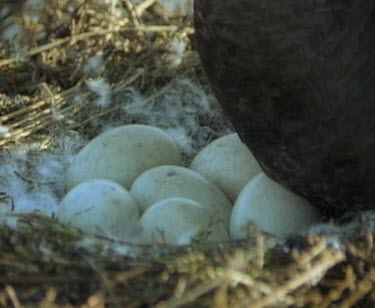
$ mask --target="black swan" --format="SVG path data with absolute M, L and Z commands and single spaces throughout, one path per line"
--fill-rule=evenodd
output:
M 311 203 L 331 213 L 336 213 L 353 209 L 375 209 L 375 0 L 286 0 L 282 1 L 262 0 L 195 0 L 194 15 L 197 47 L 203 67 L 215 94 L 243 141 L 251 150 L 266 174 L 292 191 L 307 198 Z

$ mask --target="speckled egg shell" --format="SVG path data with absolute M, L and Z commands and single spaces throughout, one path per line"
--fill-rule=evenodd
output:
M 88 233 L 100 235 L 123 240 L 131 239 L 137 231 L 140 231 L 139 226 L 140 213 L 137 204 L 127 190 L 117 183 L 103 179 L 96 179 L 86 181 L 74 187 L 63 199 L 60 204 L 56 213 L 57 219 L 64 223 L 70 224 Z
M 178 197 L 190 199 L 196 201 L 211 212 L 215 219 L 223 221 L 225 226 L 229 227 L 229 221 L 232 209 L 232 205 L 223 192 L 214 184 L 195 171 L 185 168 L 177 166 L 159 166 L 146 171 L 140 175 L 134 182 L 130 190 L 131 193 L 139 205 L 142 212 L 155 203 L 164 199 L 174 197 Z
M 141 218 L 140 223 L 143 229 L 142 236 L 144 243 L 164 243 L 174 245 L 183 245 L 188 244 L 194 239 L 204 242 L 221 241 L 230 239 L 226 230 L 222 223 L 213 220 L 210 212 L 197 202 L 183 198 L 169 198 L 156 203 L 146 210 Z
M 101 134 L 92 140 L 78 153 L 66 172 L 65 181 L 68 190 L 80 183 L 88 179 L 101 178 L 109 179 L 129 188 L 136 177 L 144 171 L 158 165 L 175 164 L 180 164 L 181 160 L 181 155 L 179 150 L 171 137 L 161 130 L 150 126 L 142 125 L 127 125 L 109 130 Z
M 233 204 L 241 191 L 248 182 L 252 178 L 261 172 L 260 166 L 250 151 L 242 142 L 236 133 L 234 133 L 222 137 L 214 141 L 201 150 L 196 156 L 192 162 L 190 168 L 198 172 L 217 185 L 228 197 Z
M 251 222 L 255 223 L 260 229 L 269 233 L 279 238 L 284 238 L 291 234 L 305 232 L 310 225 L 319 220 L 320 216 L 319 211 L 304 199 L 287 190 L 280 185 L 269 178 L 263 172 L 249 182 L 242 191 L 236 201 L 232 212 L 230 224 L 230 234 L 232 239 L 239 239 L 247 237 L 247 225 Z

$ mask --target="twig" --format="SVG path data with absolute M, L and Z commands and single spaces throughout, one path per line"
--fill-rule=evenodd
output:
M 136 11 L 138 16 L 142 16 L 144 11 L 148 9 L 150 7 L 154 5 L 157 1 L 158 0 L 144 0 L 144 1 L 140 3 L 140 4 L 136 6 Z
M 83 260 L 90 266 L 93 271 L 98 277 L 107 291 L 111 300 L 115 305 L 115 307 L 121 307 L 115 295 L 113 284 L 108 276 L 108 274 L 102 269 L 90 258 L 83 255 L 82 256 Z
M 128 78 L 122 82 L 116 85 L 113 90 L 116 94 L 117 93 L 123 90 L 128 86 L 139 78 L 146 71 L 142 68 L 139 68 Z
M 47 98 L 47 99 L 39 101 L 31 105 L 6 115 L 0 117 L 0 123 L 5 124 L 9 131 L 2 134 L 0 134 L 0 147 L 11 141 L 15 141 L 28 136 L 37 131 L 47 126 L 54 121 L 51 114 L 53 114 L 53 108 L 57 108 L 59 113 L 65 116 L 67 114 L 71 115 L 73 110 L 74 114 L 78 112 L 88 104 L 88 102 L 82 104 L 69 106 L 62 108 L 66 103 L 66 100 L 74 94 L 81 85 L 77 85 L 77 86 Z M 130 84 L 137 80 L 144 72 L 143 69 L 139 69 L 131 76 L 126 80 L 114 87 L 114 92 L 120 91 Z M 118 109 L 118 106 L 117 108 L 106 111 L 91 117 L 87 117 L 87 120 L 79 124 L 83 124 L 93 119 Z M 13 123 L 7 124 L 4 122 L 26 115 L 27 117 Z M 51 101 L 56 101 L 55 105 L 51 107 Z M 78 109 L 75 112 L 74 109 Z
M 136 9 L 136 6 L 130 1 L 132 0 L 122 0 L 122 3 L 123 1 L 125 7 L 129 13 L 130 15 L 131 21 L 133 22 L 134 26 L 138 27 L 141 25 L 140 18 Z
M 69 284 L 73 280 L 77 282 L 87 282 L 87 273 L 86 276 L 68 275 L 65 272 L 64 274 L 51 276 L 52 275 L 46 275 L 43 273 L 38 273 L 31 276 L 25 276 L 27 275 L 19 276 L 13 276 L 15 277 L 6 276 L 4 277 L 0 276 L 0 284 L 9 283 L 13 283 L 19 285 L 19 284 L 26 285 L 43 285 L 47 283 L 50 284 Z
M 15 291 L 13 287 L 9 285 L 6 285 L 5 288 L 6 292 L 8 295 L 12 303 L 15 308 L 20 308 L 22 307 Z
M 350 307 L 355 307 L 358 301 L 362 298 L 368 293 L 374 290 L 374 282 L 367 279 L 362 281 L 357 284 L 355 292 L 353 292 L 346 298 L 341 307 L 345 307 L 343 308 Z
M 275 289 L 273 293 L 266 296 L 262 298 L 255 302 L 251 303 L 251 308 L 259 308 L 269 306 L 282 299 L 289 293 L 307 283 L 317 277 L 325 273 L 329 269 L 341 262 L 345 260 L 345 256 L 343 252 L 339 251 L 331 252 L 333 251 L 326 251 L 320 259 L 315 266 L 301 273 L 297 276 L 295 278 L 291 279 L 279 288 Z M 250 303 L 246 303 L 242 306 L 247 307 Z
M 219 286 L 224 281 L 222 277 L 219 277 L 207 283 L 203 283 L 197 286 L 191 290 L 185 293 L 183 297 L 179 298 L 174 298 L 164 302 L 158 303 L 155 308 L 178 308 L 189 303 L 191 303 L 201 296 L 209 292 Z
M 99 30 L 77 34 L 77 35 L 57 40 L 41 46 L 32 49 L 24 53 L 11 58 L 0 60 L 0 67 L 14 63 L 22 60 L 26 57 L 30 57 L 36 55 L 40 53 L 59 46 L 72 41 L 74 42 L 95 36 L 101 36 L 116 32 L 136 32 L 138 31 L 147 33 L 150 32 L 159 32 L 174 31 L 178 28 L 175 26 L 152 25 L 154 26 L 123 27 L 123 28 L 104 30 Z
M 311 264 L 311 261 L 316 257 L 322 253 L 323 251 L 327 249 L 327 244 L 325 240 L 321 240 L 308 250 L 306 251 L 302 254 L 298 256 L 297 262 L 300 267 L 307 266 L 305 265 Z
M 82 120 L 79 124 L 71 126 L 74 128 L 78 126 L 82 126 L 91 121 L 97 118 L 107 114 L 112 113 L 117 110 L 120 109 L 120 106 L 116 106 L 112 108 L 99 113 L 95 113 L 94 115 L 90 116 L 89 116 L 84 120 Z
M 41 100 L 31 105 L 8 114 L 1 116 L 0 117 L 0 123 L 3 123 L 17 117 L 27 114 L 42 107 L 50 104 L 48 100 Z M 72 96 L 79 87 L 81 85 L 78 85 L 74 87 L 62 92 L 55 95 L 50 98 L 50 99 L 54 100 L 58 100 Z
M 226 275 L 228 279 L 237 284 L 239 283 L 247 286 L 248 287 L 254 288 L 261 292 L 265 294 L 270 294 L 275 290 L 268 285 L 262 282 L 258 281 L 257 281 L 248 275 L 245 274 L 239 271 L 229 269 L 225 271 L 225 275 Z

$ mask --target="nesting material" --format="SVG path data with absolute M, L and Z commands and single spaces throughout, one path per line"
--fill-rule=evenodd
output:
M 239 194 L 246 184 L 255 176 L 261 172 L 260 166 L 250 151 L 242 142 L 236 133 L 233 133 L 220 138 L 211 143 L 198 153 L 192 162 L 190 168 L 201 174 L 214 183 L 227 195 L 230 200 L 234 203 Z
M 105 236 L 112 238 L 123 240 L 129 240 L 133 238 L 139 230 L 138 225 L 140 216 L 139 209 L 136 203 L 127 190 L 117 183 L 102 179 L 94 179 L 82 183 L 75 187 L 64 197 L 59 206 L 56 215 L 57 219 L 64 223 L 70 224 L 88 233 Z
M 263 172 L 249 182 L 240 194 L 234 206 L 231 217 L 230 226 L 230 234 L 233 239 L 242 239 L 248 236 L 248 227 L 250 223 L 254 223 L 263 230 L 281 239 L 295 233 L 301 233 L 307 230 L 309 226 L 321 219 L 319 211 L 304 199 L 287 190 L 280 185 L 269 178 Z
M 0 225 L 5 225 L 12 226 L 17 223 L 17 219 L 14 217 L 12 217 L 14 210 L 11 203 L 11 200 L 0 200 Z
M 112 129 L 103 133 L 92 140 L 79 152 L 67 170 L 65 180 L 67 189 L 70 189 L 76 185 L 88 179 L 101 178 L 109 179 L 129 188 L 136 177 L 143 172 L 155 166 L 171 164 L 180 164 L 181 160 L 181 155 L 179 150 L 171 137 L 161 130 L 154 127 L 143 125 L 127 125 Z
M 221 241 L 229 239 L 226 229 L 222 223 L 214 220 L 210 211 L 195 201 L 183 198 L 169 198 L 156 203 L 146 210 L 140 221 L 143 231 L 142 238 L 145 243 L 162 243 L 174 245 L 182 245 L 189 244 L 194 239 L 204 242 Z
M 210 211 L 214 219 L 221 221 L 228 227 L 232 208 L 230 201 L 226 197 L 224 193 L 215 185 L 193 170 L 177 166 L 160 166 L 151 169 L 145 172 L 136 179 L 130 190 L 131 193 L 139 205 L 142 212 L 146 210 L 153 204 L 164 199 L 175 197 L 185 198 L 193 200 L 197 202 Z
M 5 202 L 18 210 L 23 200 L 34 200 L 35 193 L 49 193 L 58 202 L 65 195 L 63 171 L 87 135 L 96 135 L 105 128 L 134 123 L 148 124 L 170 131 L 189 162 L 200 148 L 231 130 L 212 96 L 206 94 L 207 82 L 203 80 L 195 49 L 190 46 L 189 39 L 193 35 L 191 19 L 166 13 L 157 1 L 67 0 L 50 0 L 38 19 L 31 22 L 24 17 L 25 6 L 13 20 L 19 23 L 25 40 L 12 39 L 0 48 L 1 60 L 13 59 L 12 65 L 1 66 L 0 107 L 1 114 L 0 203 Z M 347 226 L 347 216 L 341 223 L 333 220 L 323 232 L 320 225 L 318 233 L 275 247 L 271 240 L 259 233 L 250 240 L 177 247 L 142 245 L 136 247 L 119 241 L 98 241 L 49 219 L 27 215 L 22 217 L 16 231 L 1 226 L 0 248 L 3 287 L 0 291 L 1 302 L 3 306 L 110 306 L 217 306 L 221 303 L 237 306 L 365 306 L 373 303 L 375 282 L 372 275 L 375 271 L 373 238 L 375 217 L 366 212 L 360 215 L 354 225 Z M 98 104 L 104 96 L 87 88 L 88 78 L 103 79 L 111 87 L 110 104 Z M 180 61 L 180 42 L 186 43 L 183 63 L 175 68 L 170 63 L 170 58 Z M 14 153 L 21 148 L 36 145 L 34 149 L 22 158 Z M 24 1 L 1 0 L 0 11 L 4 12 L 8 3 L 12 6 Z M 89 58 L 100 56 L 104 62 L 96 62 L 88 68 Z M 48 162 L 50 153 L 57 158 L 57 166 Z M 351 12 L 355 15 L 365 6 L 357 4 Z M 357 18 L 358 25 L 363 25 L 363 18 Z M 174 41 L 178 42 L 174 52 L 171 47 Z M 45 39 L 38 39 L 43 32 Z M 140 97 L 130 95 L 134 91 Z

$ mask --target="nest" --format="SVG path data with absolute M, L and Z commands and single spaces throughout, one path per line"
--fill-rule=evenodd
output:
M 16 229 L 6 226 L 0 227 L 0 305 L 53 307 L 68 306 L 98 307 L 105 306 L 133 307 L 224 307 L 313 306 L 328 307 L 373 306 L 375 299 L 375 264 L 373 238 L 375 227 L 373 216 L 354 214 L 308 235 L 291 238 L 282 244 L 275 243 L 272 238 L 255 229 L 248 240 L 208 244 L 194 243 L 188 246 L 172 247 L 162 245 L 133 247 L 129 244 L 102 237 L 88 237 L 72 227 L 59 224 L 56 220 L 30 214 L 18 215 L 19 225 Z M 22 7 L 23 1 L 6 1 L 7 10 L 1 12 L 4 21 L 0 26 L 2 33 L 8 33 L 15 23 L 22 32 L 14 39 L 0 42 L 0 143 L 2 159 L 16 147 L 29 144 L 35 145 L 31 162 L 44 153 L 52 152 L 61 145 L 63 139 L 79 136 L 86 140 L 95 136 L 106 126 L 145 122 L 144 116 L 131 109 L 127 104 L 136 97 L 135 91 L 144 98 L 142 104 L 157 106 L 158 98 L 164 98 L 177 89 L 187 92 L 194 83 L 207 94 L 211 104 L 215 107 L 215 99 L 211 96 L 194 47 L 192 17 L 176 13 L 167 13 L 156 0 L 138 1 L 137 6 L 130 1 L 52 0 L 44 7 Z M 199 133 L 191 126 L 192 149 L 184 153 L 186 161 L 210 140 L 231 129 L 218 107 L 215 112 L 199 115 Z M 26 182 L 32 182 L 32 171 L 25 169 L 25 173 L 15 175 Z M 12 202 L 12 196 L 6 191 L 0 191 L 0 199 Z M 201 95 L 194 90 L 181 106 Z M 165 119 L 154 120 L 158 126 L 168 126 Z M 32 18 L 34 9 L 39 12 L 38 18 Z M 14 23 L 6 22 L 11 15 Z

